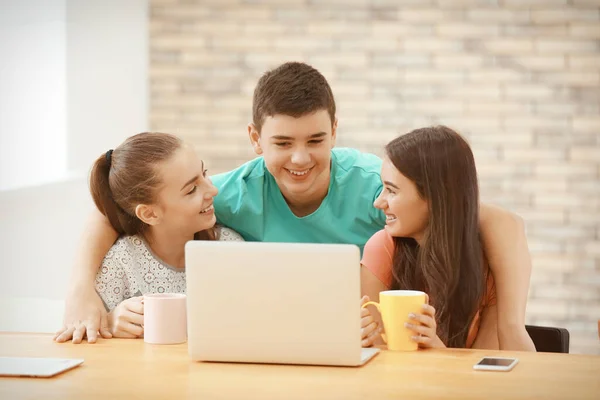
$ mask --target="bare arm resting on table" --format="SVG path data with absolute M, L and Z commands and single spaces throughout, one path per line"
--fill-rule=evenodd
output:
M 531 262 L 522 219 L 516 215 L 497 207 L 482 204 L 480 208 L 480 229 L 482 237 L 484 250 L 487 258 L 495 281 L 497 304 L 497 326 L 499 346 L 501 350 L 535 351 L 535 347 L 525 328 L 525 313 L 531 273 Z
M 73 339 L 73 343 L 80 343 L 86 334 L 89 343 L 95 343 L 99 332 L 105 338 L 113 337 L 108 329 L 107 313 L 101 300 L 95 290 L 94 281 L 103 259 L 119 236 L 104 215 L 94 208 L 88 219 L 85 231 L 82 236 L 76 261 L 71 278 L 70 287 L 65 304 L 65 312 L 63 320 L 63 327 L 55 336 L 56 342 L 62 342 Z

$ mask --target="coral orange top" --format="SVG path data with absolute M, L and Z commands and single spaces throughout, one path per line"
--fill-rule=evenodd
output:
M 365 245 L 361 264 L 373 273 L 388 289 L 392 286 L 393 280 L 393 275 L 392 271 L 393 265 L 393 258 L 395 247 L 393 237 L 384 230 L 381 230 L 374 234 Z M 471 348 L 479 331 L 481 312 L 485 308 L 496 304 L 495 284 L 492 274 L 489 272 L 487 282 L 487 293 L 486 297 L 482 299 L 480 308 L 475 317 L 469 329 L 466 347 Z

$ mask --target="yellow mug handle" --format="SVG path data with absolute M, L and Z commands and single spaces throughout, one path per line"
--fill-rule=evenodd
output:
M 369 301 L 361 306 L 361 308 L 364 308 L 369 305 L 373 305 L 376 307 L 380 314 L 381 314 L 381 310 L 380 305 L 379 303 L 373 301 Z M 387 345 L 387 338 L 385 333 L 383 331 L 381 334 L 382 339 Z

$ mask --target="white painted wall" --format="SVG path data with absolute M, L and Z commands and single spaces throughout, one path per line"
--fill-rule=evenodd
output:
M 2 272 L 0 282 L 0 331 L 12 330 L 21 331 L 38 331 L 51 332 L 59 328 L 62 319 L 63 303 L 74 258 L 86 218 L 93 206 L 87 187 L 86 177 L 8 191 L 0 192 L 1 223 L 0 228 L 0 268 Z
M 101 153 L 117 145 L 129 136 L 147 130 L 148 102 L 148 0 L 0 0 L 0 190 L 29 186 L 61 179 L 74 171 L 87 171 L 91 161 Z
M 148 130 L 148 0 L 0 0 L 0 330 L 54 332 L 61 323 L 64 297 L 75 254 L 87 216 L 93 205 L 87 185 L 87 174 L 95 158 L 133 134 Z
M 67 73 L 68 79 L 67 98 L 68 120 L 68 166 L 70 170 L 88 170 L 92 161 L 103 152 L 115 147 L 127 137 L 147 130 L 149 96 L 148 91 L 148 9 L 147 0 L 67 0 Z
M 67 169 L 66 92 L 66 0 L 0 0 L 0 190 L 51 181 L 64 175 Z

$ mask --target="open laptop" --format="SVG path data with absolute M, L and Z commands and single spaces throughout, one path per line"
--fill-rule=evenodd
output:
M 201 361 L 352 366 L 362 365 L 380 351 L 375 348 L 362 349 L 360 335 L 360 255 L 358 247 L 352 245 L 210 241 L 190 241 L 185 248 L 187 291 L 188 347 L 191 359 Z

